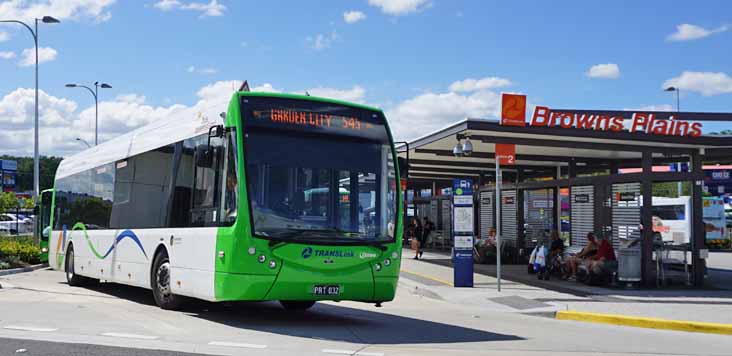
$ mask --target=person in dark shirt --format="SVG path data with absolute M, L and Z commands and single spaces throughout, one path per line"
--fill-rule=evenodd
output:
M 424 250 L 424 246 L 427 244 L 430 233 L 434 230 L 434 225 L 425 215 L 423 226 L 422 235 L 420 239 L 420 249 L 418 255 L 421 258 L 423 254 Z
M 562 253 L 563 252 L 565 247 L 564 245 L 564 241 L 559 237 L 559 232 L 558 234 L 557 230 L 552 230 L 551 234 L 549 235 L 551 236 L 550 255 L 555 256 Z

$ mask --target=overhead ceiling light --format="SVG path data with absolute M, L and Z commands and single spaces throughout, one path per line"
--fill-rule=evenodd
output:
M 456 144 L 453 149 L 453 154 L 454 156 L 459 157 L 463 156 L 463 148 L 461 143 L 458 139 L 458 141 Z
M 462 151 L 464 156 L 470 156 L 473 152 L 473 144 L 467 137 L 462 147 Z

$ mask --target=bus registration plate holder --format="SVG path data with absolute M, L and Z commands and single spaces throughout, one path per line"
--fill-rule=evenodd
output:
M 332 296 L 336 295 L 340 295 L 340 286 L 338 285 L 314 285 L 313 288 L 313 294 L 316 295 Z

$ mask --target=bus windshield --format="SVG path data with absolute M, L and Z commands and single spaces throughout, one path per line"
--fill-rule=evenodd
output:
M 252 230 L 256 236 L 271 239 L 336 242 L 379 241 L 393 241 L 396 218 L 396 184 L 392 150 L 382 114 L 374 111 L 306 100 L 244 96 L 242 102 L 247 187 L 252 216 Z

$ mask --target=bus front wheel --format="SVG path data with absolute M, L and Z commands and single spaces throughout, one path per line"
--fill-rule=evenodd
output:
M 172 310 L 180 308 L 180 297 L 173 294 L 170 279 L 170 265 L 169 258 L 166 253 L 160 253 L 156 255 L 154 262 L 151 279 L 153 294 L 156 303 L 161 309 Z
M 285 309 L 289 311 L 303 311 L 307 310 L 312 307 L 315 303 L 315 301 L 280 301 L 280 303 L 284 308 Z
M 90 280 L 87 278 L 79 275 L 75 273 L 75 264 L 74 251 L 72 245 L 69 245 L 66 253 L 65 262 L 65 271 L 67 282 L 69 286 L 79 287 L 88 284 Z

